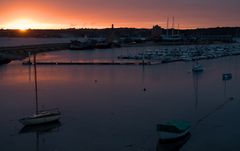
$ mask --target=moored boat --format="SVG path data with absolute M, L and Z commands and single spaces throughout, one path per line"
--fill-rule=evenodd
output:
M 198 64 L 197 64 L 193 66 L 192 71 L 195 72 L 200 72 L 204 71 L 204 69 L 202 65 Z
M 226 80 L 231 80 L 232 78 L 232 74 L 230 73 L 225 73 L 222 75 L 222 79 L 225 81 Z
M 29 125 L 35 125 L 47 123 L 57 121 L 59 120 L 61 116 L 61 112 L 57 109 L 52 109 L 50 110 L 38 111 L 38 113 L 21 119 L 19 120 L 22 124 L 26 126 Z
M 191 127 L 191 123 L 186 121 L 168 121 L 157 125 L 157 130 L 159 134 L 159 140 L 163 142 L 168 141 L 172 141 L 177 140 L 187 135 L 188 134 Z
M 34 63 L 33 61 L 34 66 L 34 70 L 35 88 L 35 96 L 36 110 L 35 114 L 22 118 L 18 121 L 21 122 L 23 125 L 28 126 L 42 124 L 48 123 L 51 122 L 57 121 L 59 120 L 61 116 L 61 111 L 60 113 L 59 109 L 54 109 L 44 110 L 40 111 L 38 105 L 38 94 L 37 77 L 36 59 L 36 57 L 34 54 Z

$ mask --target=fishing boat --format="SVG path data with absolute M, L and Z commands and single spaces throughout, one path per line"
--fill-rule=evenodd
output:
M 224 81 L 229 80 L 233 79 L 232 78 L 232 74 L 230 73 L 224 73 L 222 76 L 222 78 Z
M 157 130 L 159 134 L 159 139 L 161 142 L 172 141 L 177 140 L 182 138 L 188 134 L 191 127 L 191 123 L 187 121 L 168 121 L 157 125 Z
M 59 109 L 55 109 L 41 110 L 38 109 L 38 94 L 37 77 L 36 59 L 36 55 L 34 55 L 34 69 L 35 91 L 36 110 L 35 114 L 25 117 L 19 120 L 23 125 L 28 126 L 34 125 L 43 124 L 51 122 L 58 121 L 60 119 L 61 115 L 61 113 Z

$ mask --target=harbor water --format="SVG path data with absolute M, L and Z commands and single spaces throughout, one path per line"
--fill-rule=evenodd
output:
M 158 135 L 156 131 L 156 125 L 166 120 L 179 119 L 193 122 L 192 136 L 181 150 L 198 150 L 200 145 L 203 150 L 209 149 L 214 150 L 240 150 L 240 145 L 235 141 L 240 139 L 240 123 L 238 119 L 240 103 L 239 87 L 240 83 L 240 56 L 235 56 L 227 57 L 209 60 L 200 60 L 205 69 L 202 73 L 195 74 L 191 72 L 194 62 L 179 62 L 147 66 L 134 65 L 128 66 L 101 65 L 67 66 L 47 66 L 41 65 L 37 66 L 39 105 L 40 109 L 45 109 L 58 107 L 63 114 L 60 122 L 45 130 L 33 130 L 28 133 L 20 133 L 23 127 L 18 120 L 27 115 L 35 112 L 34 76 L 33 67 L 22 65 L 22 61 L 15 61 L 7 65 L 0 66 L 0 121 L 0 150 L 5 151 L 31 150 L 46 151 L 68 151 L 78 150 L 93 151 L 97 150 L 112 151 L 123 151 L 127 150 L 136 151 L 155 151 L 158 147 Z M 140 47 L 120 48 L 105 50 L 77 51 L 62 51 L 37 54 L 37 61 L 97 61 L 102 60 L 106 61 L 116 60 L 118 55 L 140 52 L 151 49 L 160 49 L 160 45 L 152 47 Z M 222 73 L 232 73 L 233 78 L 227 82 L 222 80 Z

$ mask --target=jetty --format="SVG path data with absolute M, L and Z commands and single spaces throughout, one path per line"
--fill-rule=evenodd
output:
M 9 53 L 11 52 L 15 53 L 13 52 L 25 53 L 30 51 L 31 52 L 37 52 L 35 53 L 39 52 L 54 51 L 68 49 L 69 47 L 69 43 L 52 43 L 48 44 L 44 44 L 30 45 L 15 46 L 1 47 L 0 48 L 0 52 L 4 53 L 5 52 Z
M 0 47 L 0 64 L 6 64 L 12 61 L 13 60 L 21 60 L 25 58 L 30 54 L 28 53 L 38 53 L 43 52 L 54 51 L 65 50 L 69 48 L 69 43 L 51 43 L 49 44 L 44 44 L 28 45 L 14 46 Z

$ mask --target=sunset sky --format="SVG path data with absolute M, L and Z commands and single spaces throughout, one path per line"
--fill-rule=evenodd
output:
M 137 27 L 150 28 L 156 24 L 166 27 L 167 17 L 175 16 L 175 25 L 180 24 L 180 28 L 214 27 L 219 26 L 240 26 L 240 1 L 238 0 L 0 0 L 0 28 L 9 28 L 14 29 L 18 28 L 23 29 L 31 28 L 33 29 L 38 28 L 42 29 L 47 28 L 73 28 L 71 27 L 80 28 L 101 28 L 110 27 L 112 23 L 117 27 Z

